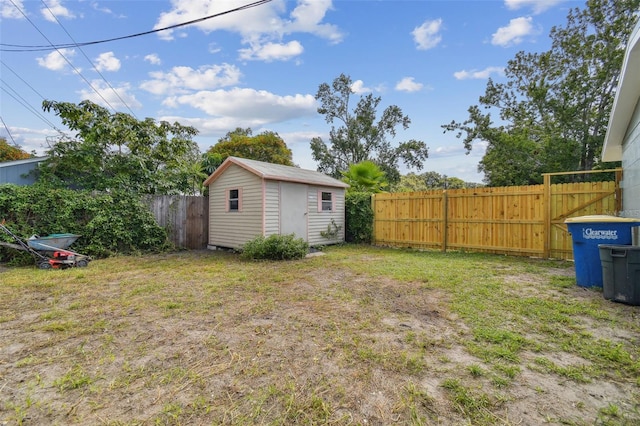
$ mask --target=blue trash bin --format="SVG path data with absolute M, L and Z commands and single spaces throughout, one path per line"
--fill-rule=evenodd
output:
M 604 215 L 591 215 L 566 219 L 565 222 L 572 237 L 576 279 L 577 285 L 583 287 L 603 287 L 603 275 L 598 244 L 628 245 L 632 244 L 632 234 L 631 227 L 640 226 L 640 219 L 634 218 L 627 218 Z

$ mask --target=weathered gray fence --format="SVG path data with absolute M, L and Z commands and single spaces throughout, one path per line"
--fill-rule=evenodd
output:
M 207 247 L 208 241 L 209 215 L 209 208 L 208 197 L 198 196 L 166 196 L 149 196 L 144 200 L 154 215 L 159 225 L 167 229 L 170 240 L 176 247 L 190 249 L 202 249 Z

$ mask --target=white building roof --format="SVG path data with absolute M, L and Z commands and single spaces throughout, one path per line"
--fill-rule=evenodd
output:
M 626 51 L 619 81 L 602 150 L 602 160 L 606 162 L 622 160 L 622 145 L 637 103 L 640 98 L 640 78 L 637 77 L 640 70 L 640 21 L 634 29 L 631 35 Z
M 37 163 L 45 161 L 48 157 L 33 157 L 31 158 L 4 162 L 0 162 L 0 168 L 5 167 L 9 167 L 16 166 L 24 164 Z

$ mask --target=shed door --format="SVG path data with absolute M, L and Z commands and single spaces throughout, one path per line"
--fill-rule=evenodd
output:
M 308 190 L 306 185 L 281 182 L 280 185 L 280 234 L 289 234 L 294 233 L 298 238 L 302 238 L 308 242 L 307 232 L 308 216 L 307 196 Z

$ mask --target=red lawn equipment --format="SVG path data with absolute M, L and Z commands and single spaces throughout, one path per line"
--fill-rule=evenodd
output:
M 25 240 L 17 236 L 5 226 L 4 219 L 0 224 L 0 230 L 11 237 L 17 244 L 0 241 L 0 246 L 3 246 L 22 251 L 26 251 L 32 255 L 39 269 L 63 269 L 71 267 L 86 267 L 91 259 L 89 256 L 84 255 L 74 252 L 67 248 L 80 237 L 80 235 L 70 234 L 52 234 L 42 237 L 35 235 Z

